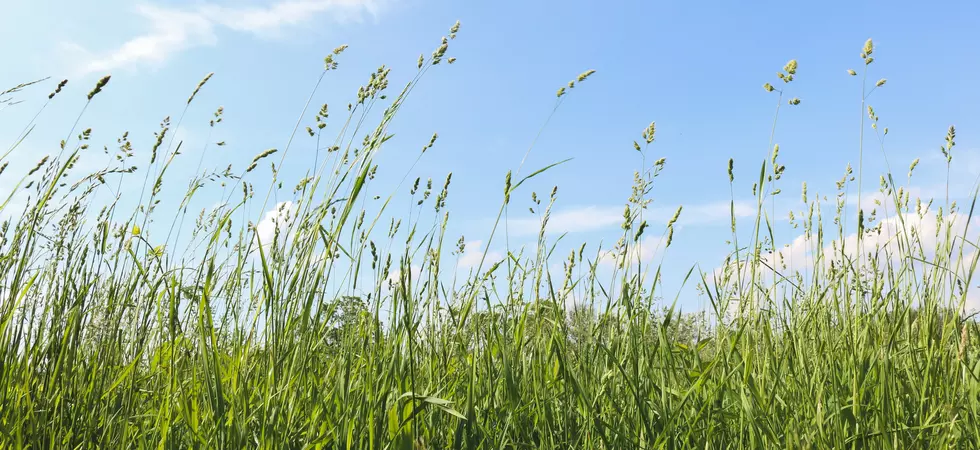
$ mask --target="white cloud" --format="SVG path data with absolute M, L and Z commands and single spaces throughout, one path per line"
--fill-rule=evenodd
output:
M 269 247 L 278 234 L 277 244 L 282 244 L 286 239 L 289 226 L 294 219 L 295 207 L 292 201 L 279 202 L 274 208 L 266 212 L 260 222 L 255 225 L 255 236 L 258 241 L 256 245 L 260 242 L 264 249 Z
M 894 264 L 902 260 L 908 253 L 909 245 L 913 248 L 914 266 L 917 273 L 922 273 L 924 266 L 920 260 L 935 261 L 937 247 L 941 244 L 951 246 L 949 268 L 961 277 L 966 275 L 973 257 L 972 245 L 963 243 L 962 236 L 976 245 L 979 236 L 980 218 L 974 217 L 968 228 L 967 217 L 962 214 L 948 214 L 941 225 L 934 209 L 920 216 L 915 213 L 904 213 L 901 217 L 893 216 L 881 221 L 880 232 L 873 232 L 865 235 L 861 242 L 862 257 L 867 259 L 869 254 L 882 265 Z M 831 261 L 840 261 L 844 257 L 851 259 L 857 258 L 858 252 L 857 232 L 844 237 L 842 245 L 840 238 L 834 239 L 825 236 L 824 246 L 819 248 L 815 232 L 812 236 L 800 235 L 771 254 L 763 255 L 763 261 L 787 277 L 797 272 L 806 272 L 813 269 L 819 257 L 823 268 L 828 267 Z M 980 287 L 975 276 L 973 286 L 969 286 L 967 292 L 967 309 L 980 309 Z M 716 277 L 720 276 L 726 268 L 718 267 L 713 272 Z M 951 245 L 944 236 L 947 232 L 954 239 Z M 960 259 L 961 246 L 964 256 Z M 734 270 L 734 263 L 728 270 Z
M 174 55 L 193 46 L 213 45 L 217 42 L 212 21 L 199 13 L 166 8 L 144 4 L 137 6 L 136 13 L 150 22 L 146 33 L 133 38 L 106 55 L 98 56 L 92 61 L 85 65 L 81 71 L 85 74 L 109 71 L 134 64 L 144 63 L 154 65 L 159 65 Z
M 484 259 L 484 254 L 483 241 L 478 240 L 467 243 L 463 254 L 459 257 L 458 264 L 459 269 L 464 270 L 478 266 Z M 485 260 L 488 265 L 500 260 L 503 256 L 500 252 L 494 251 L 490 251 L 486 256 Z
M 265 35 L 277 33 L 286 27 L 298 25 L 308 21 L 320 14 L 329 13 L 336 22 L 359 20 L 365 14 L 376 16 L 380 9 L 380 0 L 281 0 L 265 6 L 227 6 L 207 4 L 189 8 L 166 7 L 140 3 L 136 8 L 136 13 L 148 22 L 145 33 L 130 39 L 117 48 L 104 54 L 96 55 L 80 69 L 81 74 L 100 73 L 141 64 L 160 65 L 177 54 L 193 47 L 215 45 L 218 41 L 217 31 L 222 28 L 234 31 Z M 92 54 L 77 44 L 64 44 L 65 48 L 84 55 Z
M 390 292 L 392 288 L 397 286 L 401 283 L 403 276 L 403 272 L 399 269 L 391 271 L 382 288 L 385 292 Z M 412 265 L 409 272 L 413 283 L 417 283 L 421 274 L 421 267 Z
M 944 233 L 948 229 L 952 236 L 962 236 L 967 227 L 966 217 L 956 213 L 947 215 L 941 229 L 934 210 L 920 216 L 915 213 L 904 213 L 901 218 L 894 216 L 881 221 L 880 233 L 874 232 L 865 235 L 861 244 L 864 254 L 872 253 L 874 257 L 884 262 L 896 261 L 904 254 L 901 246 L 910 240 L 915 249 L 921 249 L 926 258 L 933 257 L 937 246 L 941 241 L 945 241 Z M 781 266 L 784 262 L 789 270 L 801 270 L 813 266 L 817 255 L 814 251 L 815 240 L 801 234 L 792 243 L 766 258 L 770 264 L 774 261 Z M 843 247 L 843 254 L 850 258 L 857 256 L 857 233 L 852 233 L 845 237 L 842 245 L 839 239 L 831 241 L 820 250 L 824 261 L 839 259 Z M 976 236 L 976 228 L 973 228 L 968 239 L 974 240 Z M 976 217 L 970 227 L 975 227 L 979 224 Z M 956 248 L 963 244 L 957 239 Z

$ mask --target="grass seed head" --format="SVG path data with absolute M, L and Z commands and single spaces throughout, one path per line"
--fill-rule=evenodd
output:
M 443 36 L 441 45 L 432 53 L 431 60 L 431 64 L 435 65 L 439 64 L 448 49 L 448 43 L 447 39 Z
M 102 89 L 106 86 L 110 79 L 112 75 L 107 75 L 98 80 L 94 88 L 89 92 L 87 96 L 88 100 L 92 100 L 93 97 L 102 91 Z
M 795 75 L 796 73 L 797 68 L 798 64 L 797 65 L 797 60 L 793 59 L 794 60 L 790 60 L 784 67 L 784 71 L 788 74 L 791 75 Z
M 580 83 L 584 81 L 596 72 L 597 71 L 591 69 L 582 73 L 577 77 L 577 81 Z
M 679 218 L 682 211 L 683 207 L 684 206 L 680 205 L 675 212 L 675 213 L 668 223 L 669 227 L 674 225 L 674 223 L 676 223 Z
M 61 92 L 62 89 L 67 85 L 68 81 L 69 80 L 65 79 L 58 84 L 55 90 L 48 95 L 48 99 L 50 100 L 51 99 L 56 95 Z
M 277 152 L 278 150 L 274 148 L 270 148 L 255 156 L 246 171 L 246 173 L 250 172 L 256 168 L 257 164 L 260 160 L 269 156 Z
M 862 54 L 861 56 L 862 58 L 866 58 L 872 54 L 874 49 L 873 41 L 870 37 L 865 43 L 862 50 Z
M 643 132 L 642 135 L 646 142 L 648 144 L 652 143 L 655 139 L 655 133 L 656 129 L 655 122 L 651 122 L 648 126 Z
M 215 73 L 211 72 L 206 75 L 198 84 L 195 88 L 192 93 L 187 100 L 187 104 L 191 103 L 200 90 L 208 81 Z
M 38 171 L 47 162 L 49 158 L 47 155 L 43 157 L 39 161 L 34 168 L 33 168 L 28 172 L 28 176 L 32 175 Z

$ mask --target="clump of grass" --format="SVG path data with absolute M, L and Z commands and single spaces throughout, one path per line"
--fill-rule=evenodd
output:
M 430 57 L 420 57 L 416 73 L 398 93 L 388 98 L 389 68 L 373 71 L 330 138 L 325 104 L 306 131 L 312 137 L 311 168 L 295 185 L 293 197 L 274 206 L 267 221 L 247 211 L 266 211 L 273 187 L 260 203 L 255 198 L 256 164 L 277 150 L 263 151 L 243 170 L 198 168 L 178 209 L 156 211 L 168 166 L 191 151 L 165 141 L 181 126 L 164 120 L 143 163 L 126 133 L 110 166 L 91 174 L 70 173 L 94 132 L 88 130 L 74 143 L 62 141 L 64 154 L 46 157 L 15 185 L 36 186 L 24 210 L 14 213 L 9 198 L 0 208 L 11 217 L 0 229 L 0 447 L 312 448 L 859 448 L 969 447 L 980 433 L 980 358 L 977 323 L 964 309 L 980 252 L 969 233 L 976 193 L 965 211 L 948 201 L 937 213 L 932 237 L 914 223 L 930 206 L 910 206 L 909 190 L 884 173 L 879 182 L 884 201 L 868 212 L 858 208 L 858 248 L 849 247 L 842 210 L 851 167 L 839 184 L 837 234 L 828 244 L 819 195 L 802 190 L 803 211 L 790 217 L 808 239 L 806 270 L 793 269 L 778 245 L 764 201 L 779 194 L 779 148 L 771 138 L 754 191 L 758 209 L 748 237 L 736 226 L 734 201 L 735 161 L 728 160 L 727 175 L 732 187 L 732 253 L 714 274 L 690 271 L 687 278 L 711 304 L 702 314 L 686 315 L 664 299 L 660 263 L 645 263 L 643 243 L 658 233 L 664 251 L 670 246 L 683 209 L 679 208 L 662 231 L 643 218 L 657 177 L 666 167 L 666 158 L 646 160 L 656 141 L 653 121 L 632 144 L 642 159 L 624 213 L 621 239 L 614 248 L 588 255 L 584 244 L 564 258 L 562 274 L 551 271 L 553 244 L 544 232 L 559 190 L 555 187 L 544 207 L 537 192 L 530 196 L 542 223 L 536 249 L 510 248 L 500 260 L 483 260 L 465 276 L 454 266 L 468 246 L 462 237 L 444 253 L 450 173 L 428 209 L 433 182 L 412 184 L 407 215 L 383 219 L 402 198 L 393 194 L 377 203 L 365 203 L 391 123 L 427 71 L 444 60 L 460 28 L 458 21 Z M 521 168 L 506 173 L 497 222 L 506 224 L 507 208 L 524 182 L 547 171 L 552 165 L 522 176 Z M 192 197 L 211 189 L 223 200 L 184 226 Z M 795 59 L 779 72 L 783 90 L 765 83 L 765 91 L 778 93 L 775 130 L 784 90 L 799 73 Z M 556 109 L 594 72 L 589 70 L 558 91 Z M 278 170 L 294 142 L 291 138 L 273 165 L 272 185 L 281 185 Z M 327 56 L 323 74 L 336 69 L 344 45 Z M 951 164 L 954 132 L 951 127 L 942 152 Z M 87 96 L 92 104 L 110 79 L 105 76 Z M 873 48 L 870 39 L 861 54 L 868 68 Z M 191 93 L 187 107 L 210 78 L 208 74 Z M 212 129 L 223 120 L 220 107 L 209 122 Z M 616 262 L 608 274 L 599 265 L 606 258 Z M 139 198 L 130 210 L 117 200 Z M 383 108 L 374 129 L 365 124 Z M 418 158 L 437 142 L 434 133 Z

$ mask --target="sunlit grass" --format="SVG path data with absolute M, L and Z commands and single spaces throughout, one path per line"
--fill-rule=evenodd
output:
M 443 181 L 403 180 L 399 192 L 409 191 L 411 214 L 383 220 L 404 197 L 394 195 L 369 208 L 363 200 L 377 173 L 376 156 L 391 136 L 387 130 L 426 73 L 456 61 L 447 54 L 459 28 L 458 22 L 430 55 L 420 57 L 416 75 L 397 93 L 389 92 L 386 66 L 371 74 L 340 124 L 325 125 L 330 107 L 310 115 L 315 86 L 287 145 L 258 153 L 246 168 L 202 170 L 203 155 L 224 142 L 191 151 L 172 139 L 184 116 L 163 121 L 151 148 L 135 150 L 127 134 L 117 140 L 111 165 L 90 174 L 75 172 L 77 161 L 91 156 L 91 130 L 77 131 L 84 109 L 58 150 L 24 175 L 0 170 L 0 180 L 11 193 L 0 206 L 5 216 L 0 243 L 0 447 L 63 448 L 844 448 L 975 447 L 980 431 L 980 387 L 976 323 L 964 305 L 980 253 L 971 229 L 974 205 L 909 199 L 909 177 L 880 176 L 879 194 L 889 200 L 847 216 L 846 189 L 869 174 L 847 172 L 839 182 L 832 228 L 825 229 L 819 196 L 804 194 L 789 222 L 805 236 L 805 264 L 789 264 L 772 227 L 783 170 L 772 138 L 753 187 L 758 206 L 751 229 L 737 229 L 732 187 L 732 255 L 713 272 L 690 271 L 685 281 L 711 301 L 704 314 L 679 315 L 672 295 L 661 292 L 660 265 L 645 263 L 643 242 L 652 236 L 660 252 L 670 246 L 681 208 L 662 230 L 647 224 L 643 215 L 667 160 L 654 157 L 656 125 L 640 130 L 632 148 L 644 156 L 625 209 L 621 241 L 607 250 L 556 255 L 544 229 L 557 195 L 526 192 L 521 185 L 553 166 L 502 173 L 501 204 L 483 250 L 502 245 L 508 211 L 519 194 L 543 220 L 537 245 L 483 260 L 467 273 L 455 265 L 468 243 L 446 235 L 451 175 Z M 175 160 L 198 168 L 177 209 L 156 210 Z M 799 65 L 794 59 L 763 92 L 775 97 L 774 135 L 782 107 L 806 107 L 790 90 Z M 885 148 L 876 112 L 864 103 L 885 79 L 869 85 L 863 76 L 860 161 L 865 159 L 863 132 L 868 128 Z M 279 171 L 287 157 L 314 159 L 302 179 L 283 179 Z M 554 112 L 588 81 L 591 69 L 558 90 Z M 187 206 L 203 192 L 216 192 L 224 201 L 197 214 Z M 112 92 L 108 76 L 90 91 L 85 108 Z M 290 151 L 304 134 L 316 143 L 313 157 Z M 324 75 L 338 68 L 341 46 L 326 57 Z M 942 148 L 951 165 L 956 131 L 951 127 Z M 33 119 L 2 157 L 7 160 L 32 129 Z M 0 100 L 31 93 L 27 83 L 0 94 Z M 270 201 L 281 183 L 292 196 L 287 203 Z M 865 73 L 872 66 L 870 40 L 862 52 Z M 740 171 L 728 161 L 729 182 L 756 169 Z M 217 109 L 209 127 L 221 127 L 224 109 Z M 210 74 L 192 91 L 187 108 L 209 80 Z M 256 190 L 252 180 L 271 181 L 268 191 Z M 274 211 L 266 222 L 248 211 Z M 564 272 L 548 270 L 564 257 Z M 60 98 L 63 81 L 47 100 Z M 434 134 L 418 157 L 438 141 Z

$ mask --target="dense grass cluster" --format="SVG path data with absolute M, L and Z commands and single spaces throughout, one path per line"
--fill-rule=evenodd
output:
M 848 218 L 843 194 L 862 173 L 844 175 L 831 228 L 817 196 L 802 199 L 802 214 L 794 218 L 808 236 L 808 263 L 789 268 L 773 241 L 771 203 L 784 170 L 772 141 L 753 190 L 759 204 L 752 228 L 736 229 L 733 208 L 731 257 L 718 270 L 687 277 L 711 302 L 704 315 L 680 315 L 661 289 L 659 266 L 642 263 L 640 243 L 654 233 L 669 247 L 677 215 L 664 230 L 653 230 L 642 217 L 663 159 L 638 172 L 624 215 L 622 239 L 612 248 L 586 254 L 583 247 L 564 257 L 565 273 L 552 273 L 549 265 L 560 260 L 543 230 L 556 195 L 532 196 L 543 221 L 537 247 L 510 250 L 501 260 L 485 260 L 466 275 L 455 266 L 466 242 L 446 235 L 448 187 L 410 181 L 412 212 L 401 220 L 380 220 L 392 200 L 366 204 L 365 191 L 376 175 L 375 159 L 390 136 L 387 129 L 426 72 L 455 62 L 446 52 L 459 24 L 431 55 L 419 58 L 418 73 L 402 90 L 388 97 L 388 69 L 381 67 L 359 91 L 341 128 L 325 127 L 326 105 L 311 120 L 305 110 L 294 134 L 314 136 L 318 150 L 313 168 L 302 180 L 282 180 L 278 171 L 294 143 L 260 153 L 246 169 L 198 170 L 178 210 L 156 211 L 172 163 L 196 156 L 171 138 L 179 124 L 163 123 L 152 148 L 135 150 L 127 135 L 119 138 L 114 164 L 92 174 L 74 173 L 75 164 L 87 155 L 91 130 L 80 131 L 27 174 L 1 173 L 3 185 L 30 197 L 21 211 L 7 198 L 0 208 L 8 217 L 0 237 L 0 447 L 77 448 L 840 448 L 975 447 L 980 431 L 980 374 L 977 323 L 964 310 L 978 255 L 970 230 L 974 206 L 945 204 L 936 212 L 914 200 L 889 173 L 881 177 L 879 192 L 888 200 Z M 505 177 L 495 235 L 505 228 L 507 207 L 526 179 L 544 173 L 518 170 Z M 793 60 L 765 90 L 787 108 L 801 101 L 782 97 L 798 68 Z M 294 192 L 291 203 L 269 204 L 270 192 L 256 192 L 250 178 L 272 176 L 271 188 Z M 277 209 L 275 230 L 263 233 L 246 212 L 248 206 Z M 207 189 L 216 189 L 225 201 L 198 214 L 186 206 Z M 589 70 L 558 91 L 556 109 L 593 73 Z M 653 123 L 633 145 L 644 154 L 656 143 Z M 90 92 L 86 109 L 112 90 L 107 76 Z M 336 68 L 343 46 L 326 58 L 324 75 Z M 881 136 L 871 108 L 861 126 Z M 952 156 L 955 134 L 951 128 L 943 152 Z M 864 72 L 871 64 L 871 41 L 864 48 Z M 31 92 L 23 85 L 0 97 Z M 3 159 L 17 151 L 18 136 Z M 222 122 L 221 108 L 210 125 Z

